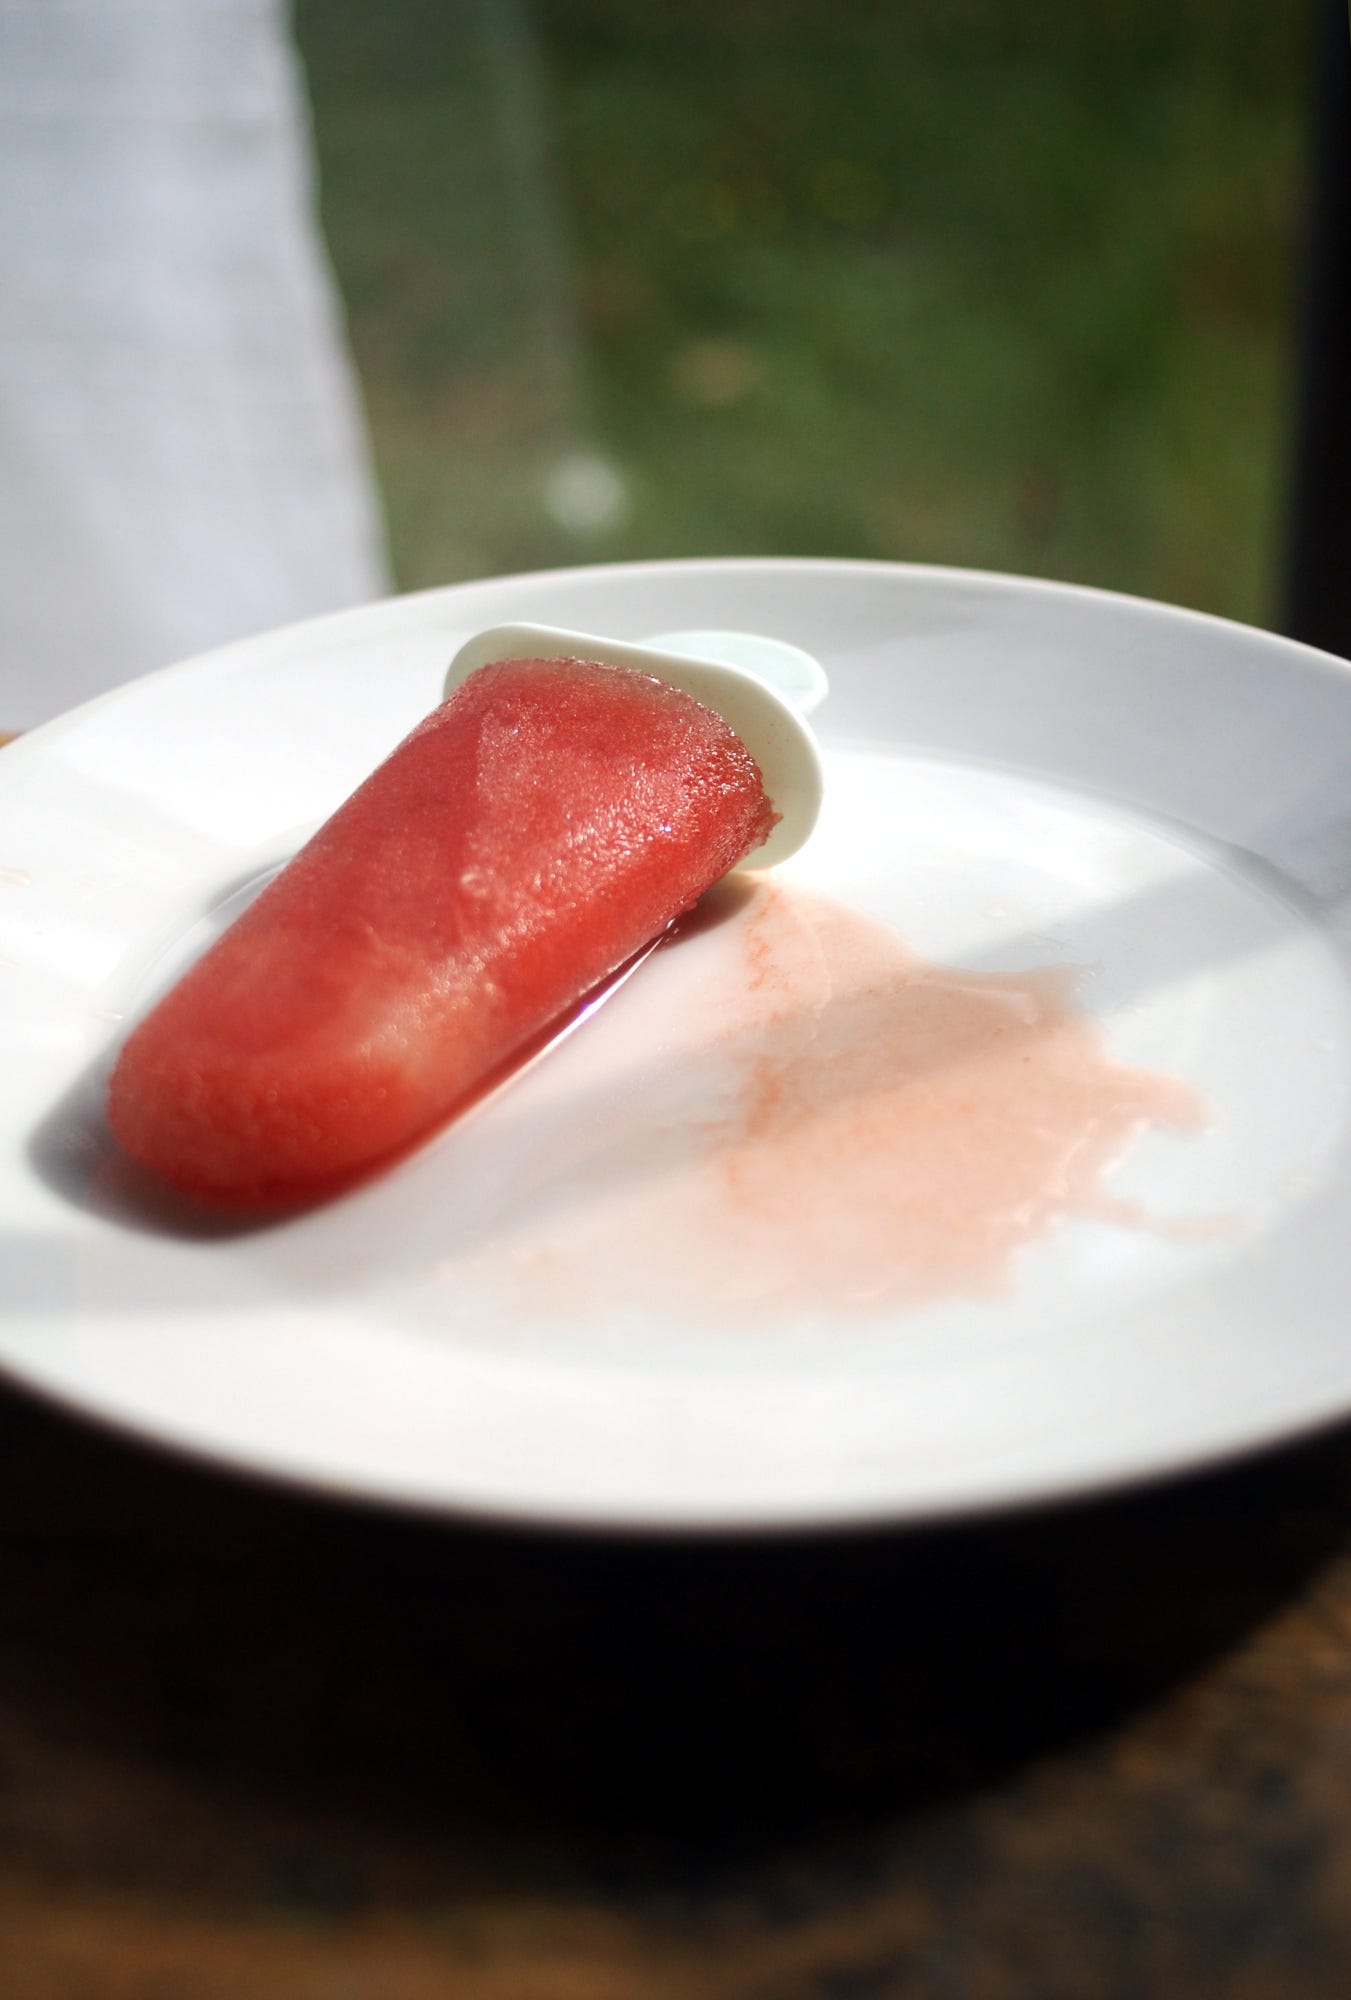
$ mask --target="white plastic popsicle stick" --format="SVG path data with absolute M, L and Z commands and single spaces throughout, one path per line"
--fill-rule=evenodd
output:
M 774 689 L 802 715 L 811 714 L 828 694 L 829 684 L 824 668 L 814 657 L 798 646 L 759 634 L 738 631 L 698 629 L 666 632 L 644 637 L 641 645 L 686 657 L 716 661 L 740 668 Z
M 756 646 L 777 650 L 781 643 L 743 634 L 679 635 L 723 642 L 722 650 L 729 656 L 733 640 L 742 648 L 742 665 L 709 655 L 625 642 L 533 623 L 497 626 L 476 634 L 456 651 L 444 680 L 445 696 L 481 666 L 510 659 L 569 658 L 625 667 L 660 678 L 716 711 L 742 739 L 760 769 L 766 792 L 780 818 L 765 842 L 738 866 L 759 869 L 785 861 L 805 843 L 817 822 L 823 795 L 823 771 L 818 745 L 796 704 L 752 666 Z

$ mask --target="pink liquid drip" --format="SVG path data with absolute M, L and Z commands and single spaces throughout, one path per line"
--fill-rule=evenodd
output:
M 731 944 L 701 1033 L 700 1062 L 717 1078 L 680 1131 L 659 1117 L 627 1147 L 634 1170 L 614 1173 L 568 1207 L 566 1226 L 518 1236 L 510 1257 L 525 1303 L 584 1313 L 655 1301 L 684 1317 L 782 1317 L 786 1311 L 898 1309 L 948 1295 L 995 1295 L 1012 1285 L 1018 1252 L 1077 1214 L 1183 1237 L 1208 1233 L 1205 1224 L 1157 1225 L 1143 1208 L 1104 1193 L 1102 1178 L 1150 1125 L 1195 1133 L 1205 1125 L 1203 1100 L 1184 1081 L 1124 1066 L 1113 1058 L 1101 1030 L 1074 1002 L 1075 973 L 1062 967 L 1007 974 L 974 973 L 921 960 L 883 925 L 823 898 L 764 883 L 717 893 L 744 901 L 724 922 Z

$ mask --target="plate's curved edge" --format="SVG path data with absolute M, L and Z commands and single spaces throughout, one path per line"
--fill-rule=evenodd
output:
M 996 1520 L 1017 1520 L 1068 1507 L 1123 1503 L 1174 1482 L 1212 1479 L 1317 1443 L 1351 1424 L 1351 1403 L 1289 1420 L 1271 1431 L 1194 1450 L 1178 1448 L 1146 1461 L 1098 1468 L 1086 1475 L 1067 1470 L 1038 1484 L 998 1485 L 912 1503 L 814 1503 L 797 1514 L 782 1507 L 702 1514 L 691 1511 L 587 1508 L 571 1499 L 549 1505 L 399 1490 L 395 1482 L 343 1478 L 320 1469 L 285 1464 L 251 1450 L 164 1432 L 121 1411 L 92 1407 L 63 1387 L 17 1368 L 0 1354 L 0 1382 L 32 1398 L 40 1406 L 122 1445 L 152 1451 L 198 1473 L 249 1483 L 338 1506 L 379 1511 L 466 1528 L 521 1534 L 550 1534 L 707 1543 L 749 1539 L 777 1541 L 882 1534 L 958 1531 Z
M 756 557 L 694 558 L 570 566 L 476 578 L 403 593 L 295 621 L 203 651 L 139 675 L 20 734 L 4 747 L 12 753 L 39 742 L 48 744 L 98 710 L 153 682 L 227 664 L 232 658 L 256 654 L 261 646 L 285 651 L 303 641 L 307 646 L 330 629 L 356 630 L 409 620 L 416 627 L 432 608 L 517 587 L 534 590 L 556 581 L 561 585 L 595 582 L 611 577 L 770 576 L 787 568 L 806 577 L 890 576 L 930 585 L 966 585 L 983 592 L 1050 601 L 1098 603 L 1169 621 L 1183 621 L 1272 646 L 1310 666 L 1342 678 L 1351 673 L 1351 661 L 1293 638 L 1216 614 L 1095 586 L 979 569 L 852 558 Z

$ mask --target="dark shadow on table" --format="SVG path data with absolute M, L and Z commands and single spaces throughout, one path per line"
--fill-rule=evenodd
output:
M 173 1461 L 51 1415 L 15 1393 L 0 1390 L 0 1499 L 7 1639 L 0 1653 L 0 1747 L 16 1745 L 7 1838 L 41 1847 L 64 1809 L 69 1832 L 40 1865 L 152 1886 L 193 1883 L 214 1840 L 231 1869 L 291 1870 L 296 1898 L 347 1907 L 392 1873 L 415 1895 L 465 1874 L 519 1888 L 568 1876 L 620 1896 L 764 1887 L 777 1861 L 828 1846 L 848 1879 L 866 1878 L 876 1834 L 1112 1726 L 1230 1649 L 1297 1590 L 1345 1539 L 1351 1512 L 1344 1434 L 1235 1470 L 1129 1497 L 941 1531 L 768 1541 L 630 1542 L 455 1527 L 310 1500 Z M 109 1798 L 152 1781 L 161 1804 L 126 1827 Z M 155 1846 L 154 1817 L 188 1829 Z

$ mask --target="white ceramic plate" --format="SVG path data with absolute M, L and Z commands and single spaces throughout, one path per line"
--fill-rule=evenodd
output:
M 391 602 L 266 636 L 133 684 L 19 741 L 0 758 L 0 1362 L 16 1378 L 151 1439 L 316 1487 L 442 1509 L 556 1522 L 707 1528 L 914 1520 L 1091 1489 L 1212 1460 L 1351 1413 L 1348 935 L 1351 930 L 1351 674 L 1330 658 L 1246 629 L 1136 601 L 986 575 L 836 563 L 736 562 L 659 565 L 496 580 Z M 356 1195 L 268 1230 L 191 1232 L 124 1199 L 99 1126 L 100 1088 L 125 1018 L 432 704 L 450 654 L 476 628 L 519 619 L 639 637 L 693 626 L 757 630 L 805 645 L 829 668 L 827 814 L 791 877 L 886 920 L 926 955 L 992 969 L 1058 962 L 1087 967 L 1084 994 L 1122 1059 L 1184 1075 L 1208 1096 L 1212 1129 L 1186 1142 L 1154 1133 L 1127 1160 L 1115 1190 L 1167 1215 L 1230 1214 L 1234 1228 L 1192 1243 L 1080 1219 L 1021 1254 L 1007 1295 L 860 1319 L 816 1313 L 770 1326 L 688 1324 L 658 1296 L 618 1317 L 574 1310 L 539 1284 L 510 1310 L 484 1308 L 473 1261 L 519 1187 L 540 1200 L 540 1146 L 562 1161 L 563 1213 L 584 1213 L 593 1169 L 567 1123 L 568 1085 L 626 1036 L 630 1105 L 668 1087 L 643 1032 L 675 994 L 680 954 L 651 964 L 564 1048 L 487 1109 Z

